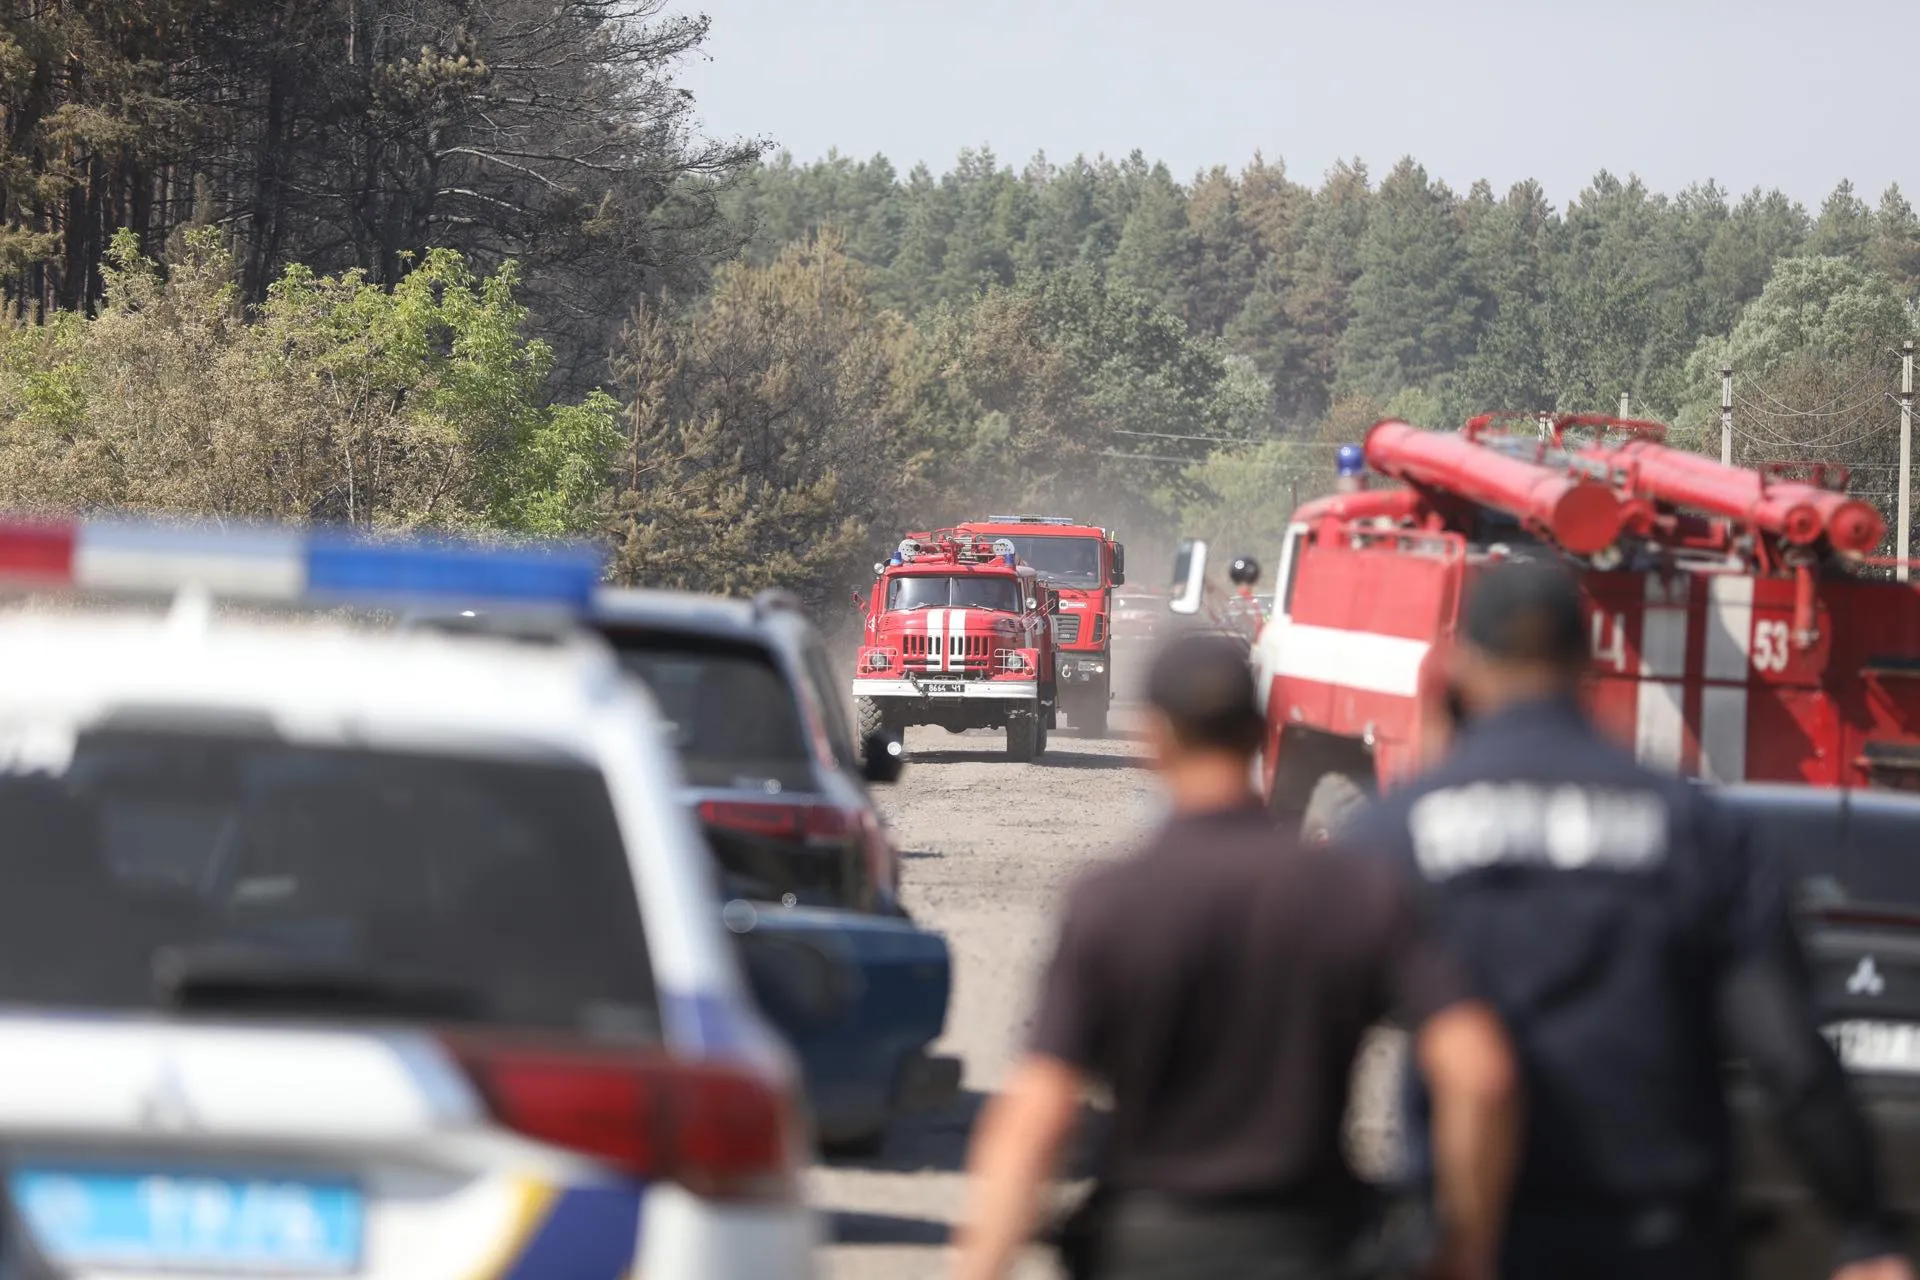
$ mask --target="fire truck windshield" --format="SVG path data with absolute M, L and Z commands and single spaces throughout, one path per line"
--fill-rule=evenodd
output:
M 1100 539 L 1087 536 L 1046 536 L 1012 535 L 1007 538 L 1013 543 L 1021 559 L 1033 567 L 1042 579 L 1052 584 L 1076 587 L 1095 587 L 1101 585 L 1101 568 Z
M 971 608 L 1015 612 L 1020 608 L 1018 585 L 1012 577 L 980 574 L 974 575 L 930 576 L 920 575 L 895 577 L 889 585 L 887 604 L 888 610 L 913 610 L 927 608 Z

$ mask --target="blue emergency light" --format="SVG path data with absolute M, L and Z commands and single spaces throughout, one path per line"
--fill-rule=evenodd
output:
M 1363 448 L 1356 444 L 1345 444 L 1338 448 L 1336 459 L 1337 474 L 1341 477 L 1359 477 L 1367 471 Z
M 588 609 L 603 574 L 604 558 L 591 548 L 565 544 L 542 547 L 497 547 L 449 537 L 372 538 L 352 531 L 243 526 L 233 530 L 116 520 L 43 522 L 0 518 L 0 580 L 85 591 L 163 593 L 195 587 L 219 596 L 288 603 L 369 603 L 424 599 Z

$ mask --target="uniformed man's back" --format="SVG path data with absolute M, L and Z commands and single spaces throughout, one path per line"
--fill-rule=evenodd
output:
M 1692 1196 L 1720 1185 L 1727 1151 L 1716 1007 L 1725 956 L 1742 944 L 1753 881 L 1742 850 L 1705 796 L 1679 780 L 1654 773 L 1594 732 L 1571 696 L 1551 696 L 1510 706 L 1468 727 L 1445 763 L 1359 819 L 1354 838 L 1396 850 L 1433 888 L 1452 936 L 1522 1049 L 1530 1088 L 1520 1204 Z
M 1513 1280 L 1619 1277 L 1714 1280 L 1734 1274 L 1738 1255 L 1729 1194 L 1732 1152 L 1723 1071 L 1732 1057 L 1745 1058 L 1776 1099 L 1786 1136 L 1810 1178 L 1848 1227 L 1848 1280 L 1910 1278 L 1886 1228 L 1869 1138 L 1831 1051 L 1816 1031 L 1778 868 L 1760 862 L 1744 832 L 1705 789 L 1647 769 L 1596 729 L 1578 702 L 1589 650 L 1577 586 L 1554 564 L 1516 564 L 1485 570 L 1465 604 L 1461 643 L 1449 658 L 1452 698 L 1467 719 L 1440 765 L 1368 809 L 1341 837 L 1354 850 L 1390 853 L 1429 887 L 1448 934 L 1507 1023 L 1521 1062 L 1529 1116 L 1502 1274 Z

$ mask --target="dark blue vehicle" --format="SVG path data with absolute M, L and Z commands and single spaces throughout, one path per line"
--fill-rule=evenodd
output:
M 828 1152 L 855 1154 L 877 1150 L 897 1112 L 942 1104 L 958 1093 L 959 1061 L 928 1054 L 944 1027 L 951 986 L 951 960 L 945 938 L 913 925 L 900 902 L 900 856 L 872 802 L 868 786 L 896 781 L 904 761 L 897 742 L 857 743 L 842 683 L 809 621 L 787 598 L 769 594 L 749 602 L 665 591 L 607 590 L 597 600 L 593 623 L 631 672 L 645 682 L 676 731 L 689 804 L 700 818 L 718 863 L 729 928 L 740 938 L 748 976 L 764 1009 L 790 1040 L 802 1064 L 819 1142 Z

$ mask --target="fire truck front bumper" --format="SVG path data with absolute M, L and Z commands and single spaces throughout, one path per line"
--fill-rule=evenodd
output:
M 1104 678 L 1108 668 L 1108 658 L 1104 652 L 1086 652 L 1056 651 L 1056 670 L 1059 683 L 1092 683 Z
M 893 698 L 923 701 L 1035 701 L 1040 695 L 1037 681 L 991 680 L 951 680 L 931 676 L 923 679 L 863 678 L 852 680 L 852 694 L 857 698 Z

